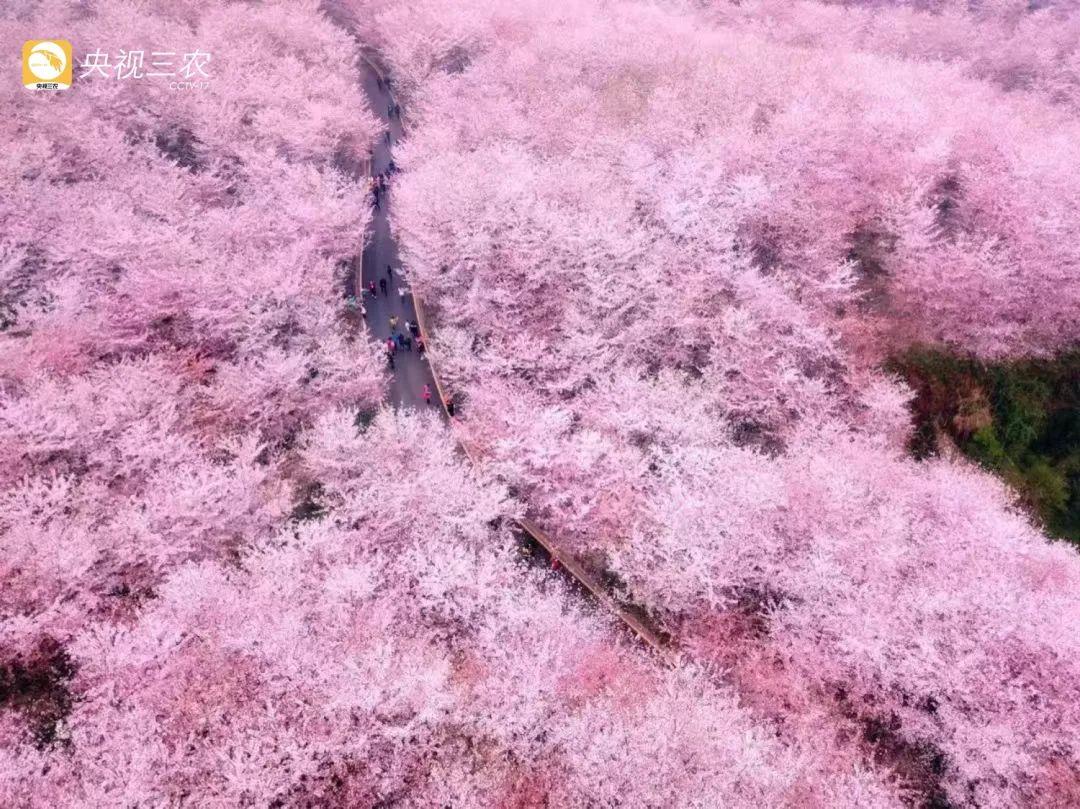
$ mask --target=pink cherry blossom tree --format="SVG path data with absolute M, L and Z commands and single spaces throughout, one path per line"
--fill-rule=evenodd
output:
M 87 10 L 52 2 L 4 16 L 0 32 L 11 49 L 46 29 L 66 31 L 81 62 L 91 49 L 113 54 L 133 48 L 210 52 L 212 80 L 207 88 L 181 93 L 150 77 L 83 76 L 55 99 L 6 84 L 0 165 L 3 329 L 0 335 L 0 442 L 6 459 L 0 478 L 3 666 L 49 642 L 64 645 L 85 626 L 130 620 L 174 567 L 199 560 L 231 558 L 282 529 L 300 497 L 289 465 L 298 433 L 325 412 L 344 406 L 377 407 L 384 382 L 374 351 L 347 325 L 342 297 L 343 264 L 360 252 L 368 216 L 361 188 L 339 168 L 351 150 L 366 149 L 379 130 L 355 83 L 356 44 L 320 15 L 315 4 L 271 3 L 257 10 L 108 2 Z M 336 60 L 341 70 L 326 72 L 322 58 Z
M 1007 806 L 1037 801 L 1046 783 L 1080 770 L 1074 736 L 1072 641 L 1055 628 L 1078 607 L 1068 584 L 1079 574 L 1075 552 L 1054 546 L 1015 512 L 1008 492 L 955 461 L 918 466 L 902 459 L 908 392 L 875 368 L 887 351 L 915 340 L 938 341 L 988 356 L 1051 353 L 1077 335 L 1074 239 L 1078 220 L 1071 154 L 1076 113 L 1043 93 L 1010 90 L 975 66 L 980 46 L 967 45 L 945 64 L 929 60 L 881 22 L 867 48 L 852 27 L 831 33 L 825 22 L 848 13 L 814 4 L 795 5 L 776 32 L 765 30 L 762 8 L 696 10 L 626 4 L 603 18 L 570 1 L 536 9 L 461 6 L 454 64 L 429 56 L 447 28 L 437 10 L 382 10 L 375 24 L 411 105 L 412 128 L 399 153 L 394 218 L 411 284 L 433 309 L 440 371 L 465 399 L 459 432 L 548 528 L 668 624 L 695 658 L 730 669 L 741 695 L 799 742 L 835 745 L 836 758 L 890 774 L 923 800 Z M 1005 8 L 966 16 L 966 30 L 991 30 L 1023 51 L 1005 32 Z M 1013 572 L 1031 561 L 1059 577 L 1050 607 L 1043 586 Z M 944 28 L 949 19 L 888 10 L 883 19 Z M 1023 709 L 1012 690 L 1019 681 L 1039 695 Z
M 156 82 L 85 76 L 54 98 L 6 86 L 0 162 L 0 715 L 0 804 L 16 806 L 193 805 L 728 806 L 1070 805 L 1080 774 L 1076 552 L 1047 542 L 999 483 L 953 459 L 918 464 L 903 457 L 909 391 L 877 369 L 885 353 L 918 339 L 991 356 L 1053 353 L 1077 336 L 1076 12 L 1024 3 L 746 4 L 342 0 L 230 5 L 109 0 L 86 7 L 48 1 L 4 10 L 0 37 L 12 52 L 47 26 L 68 32 L 78 50 L 164 47 L 213 53 L 211 87 L 182 94 Z M 380 410 L 385 380 L 374 350 L 345 315 L 341 289 L 370 217 L 352 168 L 381 130 L 359 95 L 359 47 L 376 50 L 406 108 L 408 138 L 394 149 L 393 220 L 410 286 L 428 302 L 436 329 L 431 353 L 462 407 L 454 435 L 478 451 L 469 468 L 435 418 Z M 508 525 L 527 511 L 678 638 L 682 658 L 664 669 L 519 552 Z
M 727 690 L 693 667 L 666 672 L 619 642 L 605 622 L 575 606 L 557 582 L 521 565 L 502 521 L 515 508 L 501 487 L 470 472 L 434 419 L 382 413 L 360 430 L 352 410 L 323 415 L 302 439 L 302 473 L 319 483 L 323 517 L 282 530 L 246 552 L 240 565 L 207 560 L 176 566 L 134 620 L 124 625 L 99 624 L 79 631 L 71 645 L 80 697 L 60 732 L 68 746 L 63 755 L 0 747 L 5 764 L 0 793 L 6 802 L 74 806 L 146 801 L 374 803 L 395 798 L 407 805 L 576 804 L 631 799 L 639 805 L 679 803 L 691 795 L 700 805 L 816 802 L 823 805 L 898 806 L 895 793 L 871 773 L 846 771 L 822 752 L 794 750 L 752 720 Z

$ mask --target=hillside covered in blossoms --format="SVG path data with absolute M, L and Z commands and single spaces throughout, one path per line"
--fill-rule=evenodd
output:
M 0 4 L 0 36 L 9 62 L 0 91 L 0 702 L 0 807 L 881 807 L 1062 809 L 1080 804 L 1080 7 L 1068 0 L 744 0 L 9 0 Z M 20 48 L 45 36 L 71 41 L 74 79 L 68 90 L 29 89 L 18 82 Z

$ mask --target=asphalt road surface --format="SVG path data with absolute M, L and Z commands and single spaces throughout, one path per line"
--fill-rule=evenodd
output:
M 397 245 L 392 235 L 388 219 L 393 203 L 393 180 L 390 176 L 387 192 L 381 196 L 379 209 L 374 211 L 368 239 L 360 263 L 360 289 L 365 290 L 363 299 L 367 310 L 366 321 L 368 330 L 384 349 L 387 340 L 391 335 L 390 316 L 398 317 L 398 330 L 407 333 L 405 321 L 416 322 L 417 317 L 413 300 L 401 271 Z M 429 408 L 442 414 L 433 375 L 427 361 L 419 357 L 414 341 L 412 352 L 399 348 L 394 355 L 394 367 L 388 393 L 390 403 L 398 407 Z M 381 137 L 372 151 L 372 175 L 378 175 L 388 169 L 393 146 L 402 136 L 403 131 L 400 120 L 388 116 L 388 106 L 394 101 L 385 86 L 380 90 L 377 74 L 371 66 L 363 64 L 362 86 L 373 111 L 387 126 L 390 133 L 390 142 Z M 426 404 L 422 395 L 426 384 L 431 389 L 431 405 Z M 377 293 L 373 296 L 366 291 L 373 280 Z M 380 289 L 379 280 L 387 280 L 386 294 Z M 407 291 L 403 298 L 399 293 L 400 289 Z M 387 266 L 393 269 L 387 274 Z

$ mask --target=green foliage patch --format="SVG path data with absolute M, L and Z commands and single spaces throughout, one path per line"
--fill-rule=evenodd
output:
M 989 363 L 921 346 L 892 359 L 888 368 L 904 377 L 917 393 L 913 404 L 915 428 L 909 449 L 920 459 L 936 453 L 941 433 L 949 435 L 963 452 L 1010 483 L 1051 534 L 1080 544 L 1080 351 L 1072 351 L 1051 359 L 1034 359 Z

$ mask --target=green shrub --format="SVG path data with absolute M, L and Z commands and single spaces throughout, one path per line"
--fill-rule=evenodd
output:
M 910 444 L 911 453 L 920 460 L 935 453 L 938 434 L 948 434 L 964 453 L 1000 476 L 1013 486 L 1051 534 L 1080 543 L 1080 351 L 1072 351 L 1055 358 L 989 363 L 927 347 L 917 347 L 891 360 L 886 367 L 904 378 L 917 393 L 912 406 L 916 424 Z

